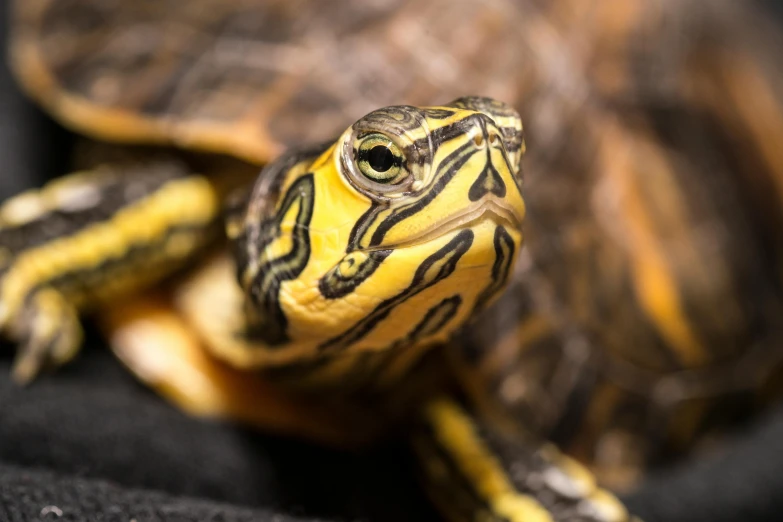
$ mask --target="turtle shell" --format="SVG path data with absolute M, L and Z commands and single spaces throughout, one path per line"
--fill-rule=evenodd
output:
M 643 19 L 665 16 L 642 1 L 610 0 L 595 6 L 569 0 L 510 3 L 504 0 L 434 0 L 423 5 L 415 0 L 325 3 L 314 0 L 193 0 L 185 7 L 175 0 L 15 0 L 9 60 L 23 87 L 56 118 L 75 130 L 100 139 L 118 142 L 169 144 L 235 155 L 252 162 L 266 162 L 290 146 L 328 141 L 357 118 L 379 107 L 395 104 L 432 105 L 472 93 L 506 101 L 519 109 L 534 131 L 531 144 L 550 149 L 549 140 L 563 142 L 562 123 L 580 108 L 592 88 L 615 95 L 633 90 L 626 42 Z
M 678 440 L 685 445 L 708 424 L 719 398 L 740 393 L 753 402 L 763 395 L 783 346 L 780 319 L 783 308 L 783 154 L 782 81 L 771 49 L 781 48 L 767 22 L 736 3 L 651 2 L 638 0 L 524 2 L 455 0 L 362 2 L 191 0 L 186 5 L 172 0 L 17 0 L 11 61 L 24 87 L 52 114 L 75 130 L 109 141 L 166 144 L 231 154 L 253 162 L 265 162 L 290 145 L 327 140 L 365 112 L 391 103 L 430 104 L 468 94 L 491 96 L 512 103 L 524 117 L 529 154 L 524 163 L 528 204 L 527 249 L 513 289 L 470 329 L 465 349 L 450 351 L 463 381 L 480 404 L 564 444 L 587 461 L 605 460 L 612 447 L 628 447 L 621 458 L 645 456 Z M 625 438 L 631 444 L 605 444 Z
M 24 87 L 47 109 L 71 128 L 101 139 L 124 142 L 173 144 L 235 155 L 253 162 L 266 162 L 291 145 L 330 140 L 354 120 L 378 107 L 401 103 L 420 104 L 453 99 L 469 91 L 514 100 L 530 66 L 517 52 L 527 46 L 522 28 L 524 13 L 498 0 L 446 2 L 350 2 L 328 4 L 312 0 L 253 2 L 238 0 L 194 0 L 185 7 L 175 0 L 126 2 L 115 0 L 18 0 L 15 5 L 11 55 L 14 68 Z

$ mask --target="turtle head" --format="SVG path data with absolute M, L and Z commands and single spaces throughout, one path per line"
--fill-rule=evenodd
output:
M 298 351 L 329 353 L 372 350 L 443 340 L 479 308 L 483 307 L 503 288 L 522 240 L 521 227 L 525 211 L 521 190 L 520 160 L 524 147 L 520 117 L 510 106 L 487 98 L 470 97 L 437 107 L 392 106 L 371 112 L 346 130 L 339 139 L 314 159 L 297 162 L 294 155 L 260 177 L 259 184 L 277 185 L 273 202 L 260 200 L 269 192 L 255 191 L 239 243 L 240 281 L 248 297 L 249 314 L 258 318 L 265 339 Z

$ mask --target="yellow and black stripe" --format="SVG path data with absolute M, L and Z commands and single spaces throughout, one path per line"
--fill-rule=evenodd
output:
M 506 436 L 489 424 L 469 415 L 457 402 L 447 398 L 435 398 L 424 407 L 420 423 L 412 438 L 413 445 L 420 457 L 422 477 L 432 498 L 452 522 L 473 522 L 479 520 L 490 522 L 625 522 L 636 520 L 612 494 L 598 487 L 593 477 L 579 464 L 558 452 L 553 446 L 518 437 Z

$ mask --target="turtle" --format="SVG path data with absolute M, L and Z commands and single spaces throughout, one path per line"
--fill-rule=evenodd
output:
M 66 363 L 79 348 L 79 313 L 98 309 L 112 348 L 133 373 L 191 414 L 219 415 L 333 444 L 358 445 L 392 432 L 410 437 L 430 497 L 450 520 L 629 520 L 633 517 L 603 485 L 628 486 L 657 458 L 688 449 L 729 412 L 776 396 L 780 365 L 783 246 L 776 235 L 782 170 L 757 128 L 780 137 L 775 67 L 756 47 L 714 43 L 715 26 L 725 30 L 723 4 L 701 17 L 688 17 L 690 6 L 657 10 L 644 1 L 596 6 L 500 2 L 356 3 L 192 1 L 185 9 L 171 1 L 26 0 L 15 5 L 10 57 L 21 86 L 51 115 L 90 140 L 74 160 L 82 171 L 10 199 L 0 210 L 0 325 L 19 346 L 15 377 L 26 382 L 43 366 Z M 690 23 L 692 39 L 663 56 L 624 56 L 619 43 L 651 20 Z M 764 111 L 745 110 L 732 77 L 724 75 L 726 62 L 747 72 Z M 624 61 L 658 66 L 622 74 Z M 590 32 L 586 14 L 609 30 Z M 754 60 L 731 61 L 738 47 Z M 646 81 L 663 67 L 665 81 Z

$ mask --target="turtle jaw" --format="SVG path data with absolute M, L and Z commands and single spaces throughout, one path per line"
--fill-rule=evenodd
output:
M 417 234 L 402 241 L 363 249 L 368 252 L 375 250 L 397 249 L 415 246 L 435 240 L 457 230 L 472 228 L 481 222 L 492 221 L 498 225 L 512 230 L 521 231 L 522 224 L 524 219 L 524 208 L 515 208 L 504 199 L 492 197 L 484 199 L 469 207 L 456 212 L 431 226 L 424 229 Z

